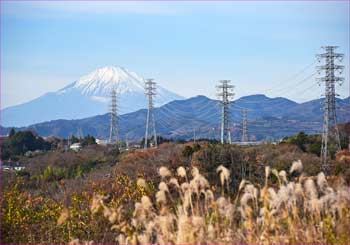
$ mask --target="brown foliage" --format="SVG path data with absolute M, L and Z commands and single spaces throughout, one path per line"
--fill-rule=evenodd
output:
M 162 166 L 166 166 L 170 169 L 175 169 L 179 166 L 183 164 L 186 160 L 181 153 L 184 146 L 179 144 L 171 143 L 163 143 L 159 148 L 155 149 L 140 150 L 136 150 L 125 155 L 120 158 L 122 159 L 118 163 L 115 170 L 117 174 L 125 174 L 131 178 L 136 179 L 139 175 L 143 175 L 147 179 L 151 179 L 156 178 L 158 169 Z

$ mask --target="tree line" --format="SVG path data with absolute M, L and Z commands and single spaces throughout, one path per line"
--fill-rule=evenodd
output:
M 25 131 L 17 131 L 17 132 L 13 129 L 11 129 L 7 138 L 5 138 L 1 144 L 1 160 L 6 160 L 10 159 L 15 160 L 19 156 L 23 156 L 26 152 L 39 150 L 40 151 L 46 151 L 56 149 L 68 144 L 67 139 L 63 139 L 53 138 L 49 140 L 46 140 L 35 132 L 29 130 Z M 74 136 L 70 137 L 70 143 L 81 143 L 82 147 L 93 144 L 96 144 L 96 139 L 92 136 L 88 135 L 80 139 Z

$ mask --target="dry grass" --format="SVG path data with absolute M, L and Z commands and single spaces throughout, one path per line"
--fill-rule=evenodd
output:
M 266 167 L 265 172 L 265 184 L 261 186 L 256 186 L 248 181 L 242 180 L 237 195 L 233 197 L 229 196 L 228 183 L 230 176 L 230 171 L 221 165 L 217 169 L 221 183 L 221 188 L 212 187 L 195 166 L 187 170 L 180 166 L 174 174 L 163 166 L 158 170 L 162 180 L 155 195 L 151 197 L 145 195 L 136 203 L 131 215 L 127 215 L 127 211 L 122 206 L 116 207 L 110 207 L 104 203 L 104 197 L 96 195 L 91 207 L 96 215 L 103 214 L 109 221 L 119 244 L 236 244 L 240 243 L 259 244 L 325 244 L 331 243 L 350 244 L 350 188 L 344 184 L 341 178 L 337 178 L 330 184 L 323 173 L 310 177 L 302 175 L 302 162 L 294 162 L 289 174 Z M 147 192 L 148 183 L 142 179 L 138 179 L 137 184 Z M 277 184 L 271 185 L 271 179 L 277 180 Z M 287 176 L 298 176 L 291 179 Z M 217 189 L 222 190 L 216 194 Z

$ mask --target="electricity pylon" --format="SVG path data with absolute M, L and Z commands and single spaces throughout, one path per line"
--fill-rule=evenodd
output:
M 147 79 L 145 83 L 145 93 L 148 99 L 148 107 L 146 123 L 145 140 L 144 149 L 147 149 L 148 145 L 148 136 L 149 126 L 149 122 L 152 116 L 152 123 L 154 138 L 154 146 L 157 147 L 157 139 L 155 123 L 154 109 L 153 102 L 153 96 L 157 95 L 156 94 L 156 83 L 152 80 L 154 79 Z
M 243 109 L 242 112 L 242 142 L 246 142 L 248 141 L 247 128 L 247 109 Z
M 112 89 L 111 94 L 110 115 L 110 130 L 109 139 L 109 143 L 114 143 L 118 144 L 119 139 L 118 128 L 117 108 L 117 98 L 116 91 Z
M 217 94 L 220 98 L 222 107 L 221 120 L 221 142 L 222 144 L 227 143 L 231 144 L 231 139 L 230 130 L 229 123 L 230 125 L 229 114 L 229 107 L 232 101 L 234 95 L 233 91 L 234 87 L 233 85 L 230 85 L 231 80 L 220 80 L 219 83 L 221 84 L 217 86 L 219 93 Z
M 328 162 L 329 152 L 330 146 L 334 147 L 335 152 L 336 151 L 340 150 L 340 144 L 339 133 L 337 125 L 336 112 L 336 96 L 335 87 L 336 83 L 341 85 L 342 81 L 344 81 L 344 78 L 336 76 L 336 72 L 342 73 L 344 66 L 338 65 L 334 63 L 337 59 L 340 63 L 345 55 L 338 53 L 334 52 L 337 46 L 326 46 L 321 48 L 325 49 L 325 53 L 317 55 L 319 62 L 323 59 L 325 60 L 325 64 L 317 67 L 319 72 L 325 71 L 325 76 L 317 79 L 321 82 L 324 82 L 325 88 L 324 112 L 322 137 L 321 156 L 321 168 L 325 173 L 329 173 L 329 166 Z

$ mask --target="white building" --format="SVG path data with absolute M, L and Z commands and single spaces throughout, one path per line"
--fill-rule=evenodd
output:
M 107 145 L 108 143 L 108 141 L 107 140 L 97 139 L 96 137 L 96 144 L 101 145 Z
M 70 144 L 70 149 L 75 151 L 79 151 L 81 148 L 81 144 L 79 143 L 75 143 L 71 145 Z

